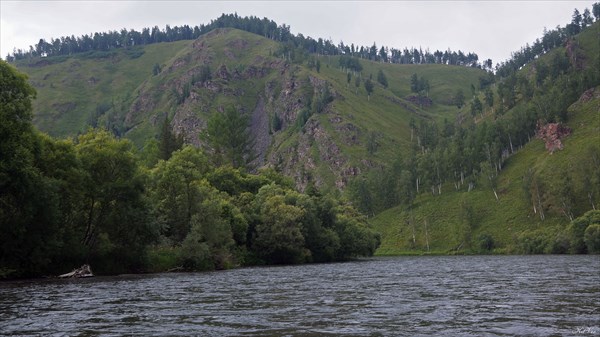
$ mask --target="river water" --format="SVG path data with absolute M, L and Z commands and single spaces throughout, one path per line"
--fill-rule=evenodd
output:
M 248 268 L 216 272 L 137 275 L 70 280 L 45 280 L 0 282 L 0 335 L 94 336 L 150 335 L 213 336 L 578 336 L 600 336 L 600 256 L 591 256 L 459 256 L 376 258 L 348 263 Z

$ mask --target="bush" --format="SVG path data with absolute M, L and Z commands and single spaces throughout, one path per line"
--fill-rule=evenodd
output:
M 588 253 L 596 254 L 600 254 L 600 224 L 591 224 L 586 228 L 584 235 L 584 241 L 587 247 Z
M 547 251 L 547 253 L 554 254 L 565 254 L 569 252 L 570 246 L 570 241 L 568 236 L 564 233 L 559 233 L 551 243 L 550 241 Z
M 528 231 L 523 233 L 518 237 L 517 244 L 517 249 L 519 253 L 526 254 L 542 254 L 546 252 L 546 248 L 548 245 L 547 237 L 546 239 L 541 231 Z
M 178 267 L 178 257 L 180 256 L 179 247 L 163 246 L 157 246 L 149 249 L 147 259 L 147 271 L 152 272 L 164 272 Z
M 587 228 L 593 224 L 600 224 L 600 211 L 594 210 L 595 211 L 590 211 L 572 221 L 567 229 L 571 243 L 571 252 L 578 254 L 584 254 L 589 251 L 587 245 L 584 240 L 584 236 Z
M 489 234 L 485 233 L 480 235 L 479 235 L 477 240 L 478 242 L 478 246 L 481 252 L 489 252 L 494 248 L 495 244 L 493 237 Z
M 140 57 L 145 53 L 144 49 L 140 48 L 130 48 L 125 50 L 125 54 L 131 59 L 135 59 Z

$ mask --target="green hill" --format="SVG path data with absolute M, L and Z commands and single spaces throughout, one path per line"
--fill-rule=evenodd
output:
M 592 208 L 587 201 L 579 178 L 590 157 L 590 145 L 600 144 L 600 86 L 593 91 L 594 98 L 586 102 L 577 102 L 568 110 L 572 117 L 568 124 L 575 132 L 564 140 L 564 150 L 549 154 L 542 140 L 534 140 L 508 159 L 498 178 L 498 201 L 490 188 L 477 188 L 471 191 L 454 191 L 451 186 L 443 187 L 449 192 L 434 196 L 429 193 L 423 193 L 417 198 L 412 214 L 402 207 L 397 207 L 384 211 L 371 220 L 375 228 L 381 232 L 383 240 L 378 254 L 419 254 L 424 252 L 443 253 L 478 251 L 486 235 L 492 238 L 497 252 L 523 253 L 522 241 L 528 235 L 544 239 L 543 252 L 549 253 L 561 247 L 553 247 L 554 243 L 559 244 L 563 233 L 570 221 L 561 211 L 558 192 L 561 175 L 570 174 L 574 177 L 573 186 L 574 192 L 579 194 L 576 215 Z M 534 169 L 545 184 L 543 203 L 547 213 L 543 221 L 540 217 L 538 208 L 534 213 L 531 198 L 524 190 L 524 178 L 530 169 Z
M 490 247 L 492 251 L 506 253 L 563 253 L 569 251 L 569 224 L 572 219 L 582 215 L 587 211 L 598 207 L 600 182 L 600 85 L 594 88 L 588 89 L 565 109 L 566 124 L 571 130 L 571 134 L 563 139 L 564 149 L 551 153 L 545 147 L 543 140 L 535 138 L 507 158 L 496 180 L 497 199 L 485 178 L 479 177 L 478 186 L 473 191 L 462 190 L 456 191 L 451 184 L 445 184 L 442 196 L 424 192 L 418 196 L 411 211 L 401 206 L 384 211 L 371 220 L 382 235 L 383 241 L 378 254 L 401 254 L 487 252 Z M 516 77 L 534 82 L 541 63 L 551 64 L 559 57 L 568 57 L 573 64 L 573 51 L 567 50 L 569 45 L 577 46 L 577 53 L 584 62 L 555 80 L 539 86 L 540 94 L 538 99 L 526 97 L 524 89 L 516 89 L 516 104 L 502 117 L 497 118 L 498 123 L 508 116 L 523 116 L 529 111 L 544 119 L 541 104 L 558 104 L 556 100 L 565 92 L 565 84 L 588 76 L 598 81 L 600 58 L 600 46 L 598 38 L 600 34 L 600 25 L 596 23 L 570 41 L 567 46 L 555 49 L 527 65 L 516 73 Z M 492 113 L 488 111 L 486 121 L 494 120 Z
M 339 56 L 299 55 L 292 59 L 282 52 L 285 46 L 272 40 L 237 29 L 217 29 L 193 41 L 181 41 L 106 51 L 89 52 L 66 57 L 35 58 L 17 62 L 18 69 L 28 74 L 38 93 L 34 106 L 34 123 L 41 130 L 57 137 L 73 136 L 91 126 L 105 127 L 117 134 L 132 139 L 140 149 L 150 139 L 157 138 L 164 118 L 169 118 L 174 132 L 184 134 L 187 142 L 201 146 L 198 135 L 211 115 L 232 106 L 252 117 L 252 132 L 257 140 L 258 166 L 273 166 L 293 177 L 300 188 L 304 189 L 309 181 L 326 190 L 342 188 L 357 174 L 376 166 L 387 165 L 398 150 L 407 151 L 410 139 L 409 123 L 411 119 L 431 121 L 454 120 L 458 111 L 452 103 L 452 95 L 459 88 L 467 93 L 485 72 L 476 68 L 435 64 L 421 65 L 399 65 L 360 60 L 362 72 L 351 72 L 351 82 L 347 83 L 347 72 L 340 67 Z M 431 106 L 423 107 L 410 101 L 410 78 L 415 73 L 429 81 Z M 368 98 L 363 82 L 371 76 L 375 85 L 374 93 Z M 388 78 L 389 85 L 386 89 L 376 81 L 379 70 Z M 378 151 L 367 152 L 368 137 L 376 138 Z M 355 87 L 357 75 L 362 81 Z M 318 60 L 319 70 L 314 65 Z
M 302 192 L 314 185 L 324 193 L 344 191 L 366 213 L 383 236 L 379 254 L 400 254 L 486 252 L 563 252 L 567 225 L 571 219 L 598 205 L 596 147 L 600 143 L 598 74 L 600 49 L 598 42 L 600 23 L 596 23 L 562 45 L 547 52 L 490 84 L 490 75 L 479 68 L 438 64 L 392 64 L 359 59 L 361 72 L 346 68 L 342 57 L 303 53 L 289 49 L 287 45 L 258 35 L 231 28 L 216 29 L 192 41 L 164 42 L 144 46 L 17 61 L 17 68 L 26 73 L 39 94 L 34 103 L 34 125 L 57 138 L 73 136 L 92 126 L 104 127 L 119 136 L 129 138 L 141 149 L 158 136 L 166 118 L 173 132 L 182 135 L 187 143 L 204 146 L 198 135 L 206 128 L 207 120 L 231 107 L 248 116 L 257 154 L 255 167 L 270 166 L 291 177 Z M 565 149 L 550 154 L 533 134 L 536 121 L 565 122 L 572 132 L 563 141 Z M 430 89 L 417 94 L 410 89 L 413 74 L 428 81 Z M 487 91 L 492 92 L 493 104 L 474 109 L 476 100 L 485 101 Z M 458 109 L 454 98 L 461 91 L 468 103 Z M 364 83 L 373 82 L 374 92 L 369 96 Z M 377 81 L 381 72 L 388 81 L 387 87 Z

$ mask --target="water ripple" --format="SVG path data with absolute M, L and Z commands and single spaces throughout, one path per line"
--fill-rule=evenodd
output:
M 75 280 L 51 280 L 8 282 L 0 283 L 0 334 L 10 335 L 87 336 L 163 336 L 400 336 L 575 336 L 600 334 L 600 259 L 596 256 L 476 256 L 472 257 L 418 257 L 384 258 L 349 263 L 251 268 L 209 273 L 134 275 Z

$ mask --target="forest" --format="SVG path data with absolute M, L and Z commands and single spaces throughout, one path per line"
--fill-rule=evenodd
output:
M 594 20 L 587 8 L 582 16 L 576 8 L 571 24 L 546 32 L 543 38 L 513 54 L 512 58 L 499 66 L 495 76 L 481 77 L 479 87 L 471 87 L 471 94 L 458 91 L 453 96 L 458 109 L 466 104 L 468 115 L 460 126 L 446 119 L 442 125 L 421 120 L 417 123 L 413 118 L 410 122 L 412 146 L 411 155 L 400 158 L 382 174 L 376 171 L 368 178 L 356 181 L 353 191 L 360 209 L 368 214 L 373 214 L 398 204 L 410 206 L 415 195 L 425 188 L 433 194 L 441 194 L 443 184 L 450 183 L 458 190 L 464 186 L 470 190 L 478 183 L 495 190 L 495 179 L 502 168 L 504 161 L 518 149 L 540 134 L 540 126 L 550 123 L 566 123 L 568 119 L 567 110 L 585 91 L 600 84 L 600 65 L 587 61 L 584 69 L 583 63 L 586 57 L 579 46 L 570 38 L 593 24 Z M 586 190 L 576 195 L 587 196 L 574 201 L 575 194 L 568 197 L 564 212 L 571 215 L 573 206 L 582 203 L 596 210 L 600 185 L 597 172 L 600 153 L 597 144 L 589 144 L 589 156 L 578 166 L 587 173 L 580 175 L 593 180 L 591 184 L 582 184 Z M 427 79 L 413 74 L 411 81 L 411 91 L 423 96 L 429 85 Z M 554 52 L 546 59 L 536 59 L 561 45 L 567 45 L 566 52 Z M 527 64 L 535 70 L 534 77 L 517 71 Z M 597 22 L 600 18 L 600 2 L 593 6 Z M 493 115 L 494 119 L 490 121 L 483 118 L 486 111 Z M 465 96 L 473 97 L 465 103 Z M 367 191 L 371 187 L 373 196 Z
M 187 40 L 194 40 L 203 35 L 218 28 L 235 28 L 259 35 L 283 43 L 278 53 L 285 54 L 293 54 L 297 56 L 310 54 L 331 55 L 349 55 L 375 61 L 403 64 L 425 64 L 429 63 L 484 67 L 491 69 L 492 63 L 489 59 L 479 64 L 477 54 L 470 52 L 454 51 L 448 50 L 431 52 L 427 50 L 412 48 L 397 49 L 384 46 L 378 48 L 375 43 L 371 46 L 345 45 L 342 41 L 336 46 L 333 41 L 320 38 L 316 39 L 305 37 L 301 34 L 293 35 L 288 25 L 279 25 L 275 22 L 266 18 L 261 19 L 255 16 L 241 17 L 236 14 L 224 14 L 207 24 L 191 27 L 187 25 L 170 27 L 168 24 L 163 30 L 157 26 L 139 31 L 123 29 L 119 31 L 102 32 L 78 37 L 72 36 L 66 36 L 46 41 L 42 39 L 34 46 L 30 46 L 29 50 L 15 49 L 12 54 L 6 56 L 6 61 L 11 62 L 35 57 L 66 56 L 78 53 L 90 53 L 96 51 L 108 52 L 120 48 L 129 48 L 157 43 Z
M 593 114 L 600 90 L 600 59 L 594 34 L 599 28 L 600 2 L 581 14 L 576 9 L 568 25 L 545 31 L 542 38 L 514 53 L 511 59 L 493 67 L 490 59 L 481 62 L 474 53 L 350 45 L 291 34 L 289 27 L 266 19 L 224 14 L 207 25 L 129 30 L 41 41 L 27 51 L 15 50 L 0 66 L 0 279 L 57 275 L 88 262 L 98 274 L 226 269 L 238 266 L 340 261 L 373 255 L 391 235 L 373 228 L 378 216 L 390 210 L 400 215 L 396 219 L 384 218 L 394 235 L 409 243 L 410 253 L 429 252 L 431 231 L 443 233 L 444 244 L 452 240 L 458 244 L 448 252 L 490 253 L 503 244 L 499 253 L 600 253 L 600 151 L 598 143 L 579 140 L 576 156 L 560 160 L 572 162 L 549 169 L 544 165 L 532 165 L 508 178 L 504 173 L 518 153 L 537 139 L 544 141 L 548 156 L 562 148 L 559 138 L 579 131 L 570 108 L 577 104 L 589 116 L 576 122 L 597 121 Z M 260 35 L 260 60 L 268 59 L 273 68 L 244 63 L 241 57 L 228 65 L 206 62 L 197 68 L 191 60 L 207 50 L 164 61 L 145 61 L 139 88 L 170 87 L 163 106 L 171 110 L 153 116 L 140 148 L 110 125 L 109 113 L 116 114 L 115 96 L 98 98 L 84 131 L 70 130 L 71 138 L 53 138 L 33 126 L 35 90 L 72 90 L 63 84 L 73 81 L 46 70 L 34 82 L 12 65 L 31 58 L 29 67 L 41 72 L 45 65 L 59 64 L 84 68 L 94 62 L 108 62 L 103 55 L 125 51 L 128 57 L 114 57 L 111 62 L 131 62 L 143 57 L 145 45 L 195 39 L 217 28 L 233 28 Z M 519 197 L 532 228 L 501 239 L 479 229 L 494 222 L 483 217 L 464 194 L 485 190 L 497 205 L 504 201 L 510 181 L 517 181 Z M 263 111 L 267 120 L 264 132 L 279 140 L 275 164 L 258 167 L 251 127 L 251 111 L 263 100 L 279 103 Z M 176 114 L 189 108 L 202 117 L 204 129 L 196 134 L 185 134 L 175 127 Z M 458 230 L 430 222 L 421 214 L 426 206 L 453 220 Z M 385 115 L 399 122 L 387 135 L 369 123 Z M 321 179 L 318 165 L 347 173 L 340 181 Z M 441 70 L 450 65 L 477 84 L 452 83 L 456 79 Z M 452 192 L 457 211 L 439 212 L 442 198 Z M 318 160 L 310 173 L 295 157 L 303 151 L 313 154 L 302 159 Z M 45 107 L 57 108 L 56 119 L 76 102 L 53 102 Z M 104 72 L 84 77 L 91 93 L 102 93 L 94 87 Z M 359 157 L 364 166 L 348 167 L 351 160 L 343 157 L 345 151 Z M 291 156 L 288 168 L 297 176 L 283 175 L 284 155 Z M 157 97 L 158 92 L 130 92 L 124 96 Z M 217 41 L 249 36 L 230 31 Z M 419 239 L 415 222 L 422 217 L 423 238 Z M 141 109 L 120 108 L 122 112 L 150 113 Z M 195 68 L 177 70 L 177 65 L 188 63 Z M 310 147 L 302 148 L 302 140 L 312 137 Z M 193 106 L 206 98 L 208 108 Z M 406 64 L 401 72 L 389 64 Z M 552 225 L 545 228 L 545 218 L 552 218 Z M 405 224 L 413 233 L 400 232 Z M 75 54 L 83 58 L 65 62 Z M 395 139 L 398 129 L 406 132 Z
M 73 139 L 57 140 L 39 132 L 32 126 L 31 101 L 37 92 L 27 83 L 27 77 L 2 60 L 0 64 L 0 136 L 0 233 L 0 277 L 26 277 L 58 274 L 88 262 L 98 274 L 176 270 L 214 270 L 246 265 L 337 261 L 372 255 L 379 244 L 379 236 L 370 227 L 365 218 L 349 203 L 329 195 L 321 195 L 317 189 L 301 193 L 296 191 L 291 181 L 269 168 L 250 175 L 241 165 L 244 161 L 237 155 L 244 147 L 223 144 L 244 144 L 236 128 L 241 117 L 232 110 L 230 122 L 219 120 L 211 122 L 217 130 L 230 136 L 214 140 L 211 154 L 183 143 L 166 131 L 151 152 L 139 153 L 129 140 L 121 139 L 102 129 L 91 129 Z
M 565 126 L 571 122 L 569 108 L 572 104 L 593 98 L 600 83 L 600 60 L 597 55 L 590 55 L 590 45 L 584 45 L 573 37 L 600 20 L 600 2 L 593 5 L 595 21 L 587 8 L 582 16 L 576 8 L 570 24 L 545 32 L 543 38 L 513 54 L 512 58 L 498 66 L 494 75 L 480 77 L 479 86 L 472 86 L 470 92 L 456 91 L 453 96 L 456 107 L 462 111 L 458 123 L 444 118 L 443 123 L 411 118 L 410 123 L 410 149 L 407 154 L 398 151 L 392 164 L 372 171 L 353 180 L 347 190 L 357 208 L 366 214 L 373 216 L 394 207 L 403 210 L 414 236 L 414 210 L 417 197 L 426 193 L 432 196 L 433 201 L 445 192 L 470 192 L 476 188 L 491 191 L 497 203 L 502 197 L 499 186 L 500 176 L 508 160 L 532 140 L 540 139 L 544 142 L 549 155 L 563 148 L 559 138 L 568 136 L 572 130 Z M 600 149 L 598 143 L 592 141 L 581 143 L 581 156 L 568 166 L 555 168 L 552 174 L 539 167 L 529 167 L 521 178 L 521 196 L 529 205 L 534 217 L 538 217 L 542 223 L 550 213 L 562 217 L 569 225 L 554 237 L 542 238 L 539 233 L 516 238 L 512 249 L 520 253 L 575 253 L 598 252 L 598 208 L 600 204 Z M 463 200 L 459 206 L 460 220 L 464 238 L 459 241 L 473 252 L 491 251 L 493 239 L 488 233 L 478 238 L 471 237 L 480 221 L 472 205 Z M 420 97 L 427 97 L 428 79 L 415 73 L 411 78 L 411 91 Z M 584 231 L 590 226 L 587 246 L 583 242 Z

